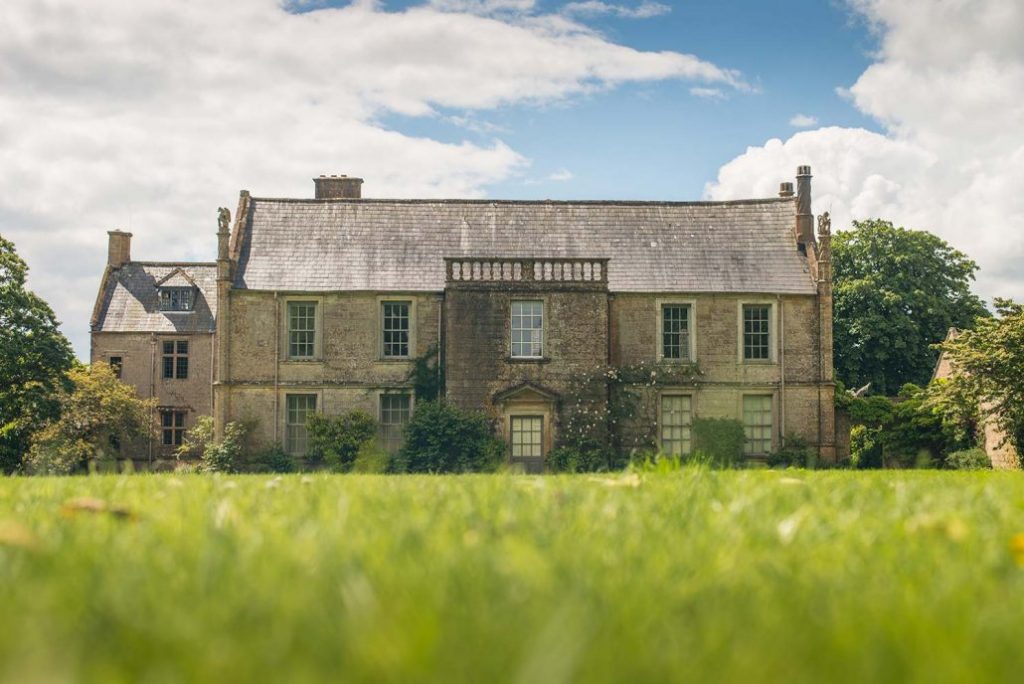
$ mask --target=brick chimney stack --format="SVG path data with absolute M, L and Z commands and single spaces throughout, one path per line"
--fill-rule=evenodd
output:
M 800 165 L 797 170 L 797 202 L 796 231 L 797 243 L 804 246 L 814 243 L 814 218 L 812 213 L 811 174 L 811 167 L 807 165 Z
M 314 179 L 316 199 L 361 199 L 361 186 L 364 179 L 339 175 L 333 175 L 329 176 L 321 175 Z
M 118 268 L 131 261 L 130 252 L 132 233 L 116 230 L 108 231 L 108 266 L 112 268 Z
M 793 183 L 789 182 L 780 182 L 779 197 L 785 198 L 794 196 L 794 188 Z

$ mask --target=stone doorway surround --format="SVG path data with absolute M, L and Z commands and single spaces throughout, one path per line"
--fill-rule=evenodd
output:
M 558 395 L 554 392 L 535 383 L 524 382 L 497 393 L 493 396 L 492 401 L 497 410 L 500 427 L 500 436 L 506 445 L 509 463 L 521 467 L 528 473 L 538 473 L 543 472 L 546 457 L 553 447 L 555 438 L 555 420 Z M 542 456 L 538 458 L 518 458 L 512 456 L 511 441 L 512 417 L 538 417 L 542 420 L 541 443 Z

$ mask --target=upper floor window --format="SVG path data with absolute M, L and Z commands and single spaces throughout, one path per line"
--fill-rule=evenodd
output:
M 122 356 L 110 356 L 109 359 L 109 365 L 115 376 L 120 380 L 122 376 L 123 360 Z
M 383 356 L 391 358 L 401 358 L 409 356 L 410 336 L 410 302 L 382 302 L 382 328 Z
M 187 379 L 188 375 L 189 361 L 188 357 L 189 349 L 189 344 L 187 340 L 179 340 L 175 341 L 164 341 L 162 346 L 163 376 L 164 379 Z
M 194 291 L 192 287 L 160 287 L 160 296 L 161 310 L 166 311 L 188 311 L 192 310 L 194 301 Z
M 288 357 L 294 359 L 310 359 L 315 357 L 316 345 L 316 329 L 317 303 L 310 301 L 304 302 L 288 302 Z
M 691 360 L 690 343 L 691 321 L 691 305 L 679 304 L 664 304 L 661 309 L 661 355 L 663 359 L 684 361 Z
M 162 445 L 167 446 L 181 446 L 185 430 L 185 418 L 186 412 L 181 410 L 168 409 L 160 411 L 161 417 L 161 423 Z
M 511 357 L 516 358 L 541 358 L 543 354 L 543 301 L 513 301 L 511 305 Z
M 742 330 L 743 360 L 766 361 L 771 360 L 771 335 L 770 331 L 771 311 L 771 304 L 744 304 L 742 308 Z

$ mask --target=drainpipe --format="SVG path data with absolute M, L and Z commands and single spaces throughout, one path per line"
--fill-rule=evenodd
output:
M 157 339 L 155 334 L 151 334 L 151 377 L 149 397 L 152 401 L 155 397 L 156 371 L 156 353 Z M 151 403 L 150 413 L 151 427 L 148 438 L 148 462 L 151 470 L 153 461 L 153 433 L 152 426 L 155 424 L 156 412 L 155 406 Z
M 779 410 L 780 420 L 780 444 L 785 447 L 786 429 L 786 415 L 785 411 L 786 401 L 785 348 L 786 341 L 785 332 L 785 323 L 784 300 L 777 294 L 778 311 L 779 319 L 779 345 L 780 379 L 780 406 Z
M 279 378 L 280 356 L 280 307 L 278 291 L 274 291 L 274 338 L 275 342 L 274 347 L 274 378 L 273 383 L 274 401 L 273 440 L 275 445 L 279 444 L 279 420 L 280 416 L 279 401 Z

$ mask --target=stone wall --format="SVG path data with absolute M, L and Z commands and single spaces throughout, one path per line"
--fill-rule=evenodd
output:
M 186 410 L 185 427 L 191 428 L 199 417 L 212 415 L 212 383 L 213 379 L 214 337 L 212 333 L 92 333 L 91 363 L 110 363 L 111 357 L 122 357 L 121 380 L 135 387 L 139 397 L 145 399 L 156 398 L 158 408 L 173 408 Z M 162 372 L 162 342 L 184 340 L 189 342 L 188 375 L 186 379 L 164 379 Z M 139 464 L 152 460 L 173 458 L 173 447 L 162 447 L 159 431 L 152 441 L 123 447 L 123 454 Z M 154 423 L 158 425 L 159 413 L 154 411 Z

